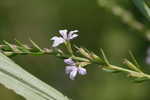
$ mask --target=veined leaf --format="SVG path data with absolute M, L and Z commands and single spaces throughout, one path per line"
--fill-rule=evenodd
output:
M 25 99 L 30 100 L 69 100 L 68 98 L 61 93 L 59 92 L 55 89 L 43 82 L 26 71 L 18 65 L 16 64 L 10 59 L 1 53 L 0 54 L 0 83 L 4 85 L 6 87 L 13 90 L 18 94 L 24 97 Z
M 148 19 L 150 22 L 150 10 L 149 3 L 150 1 L 148 0 L 133 0 L 135 4 L 140 10 Z

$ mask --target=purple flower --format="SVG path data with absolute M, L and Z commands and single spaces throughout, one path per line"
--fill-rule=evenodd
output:
M 69 59 L 65 59 L 64 62 L 70 66 L 66 66 L 65 72 L 67 73 L 65 74 L 69 74 L 69 78 L 72 80 L 74 80 L 78 72 L 80 75 L 86 75 L 87 73 L 86 69 L 85 68 L 76 66 L 76 64 L 70 57 Z
M 66 30 L 59 30 L 59 32 L 61 36 L 60 37 L 56 36 L 55 36 L 50 39 L 54 41 L 52 47 L 56 47 L 65 42 L 73 39 L 77 37 L 79 35 L 74 33 L 78 32 L 78 30 L 76 30 L 68 32 L 68 30 L 64 29 Z

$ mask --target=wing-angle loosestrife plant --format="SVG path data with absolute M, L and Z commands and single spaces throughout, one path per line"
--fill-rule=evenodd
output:
M 79 35 L 75 33 L 79 30 L 69 31 L 65 29 L 66 30 L 60 30 L 58 36 L 55 36 L 51 38 L 52 43 L 53 43 L 51 48 L 45 48 L 43 49 L 38 46 L 34 41 L 30 40 L 33 46 L 31 47 L 17 40 L 15 40 L 16 42 L 16 44 L 12 44 L 6 41 L 4 41 L 4 44 L 0 45 L 0 48 L 1 52 L 7 56 L 11 56 L 10 57 L 18 55 L 28 55 L 26 54 L 35 55 L 45 55 L 43 54 L 53 55 L 62 59 L 63 59 L 66 64 L 65 71 L 66 74 L 68 74 L 70 79 L 73 80 L 74 80 L 78 73 L 80 75 L 85 75 L 87 74 L 87 70 L 84 68 L 91 64 L 95 64 L 105 71 L 110 72 L 121 72 L 126 73 L 128 77 L 132 77 L 131 79 L 135 80 L 136 82 L 140 82 L 148 80 L 150 80 L 150 75 L 148 74 L 147 74 L 140 69 L 140 67 L 132 53 L 131 51 L 130 53 L 130 57 L 131 55 L 132 62 L 127 59 L 124 59 L 123 64 L 127 67 L 122 67 L 111 64 L 108 60 L 103 50 L 101 48 L 101 56 L 99 56 L 92 52 L 88 51 L 88 49 L 82 48 L 78 46 L 72 46 L 71 41 L 69 40 L 75 39 Z M 66 50 L 69 52 L 66 52 L 58 46 L 62 44 L 65 44 Z M 71 48 L 73 47 L 74 49 Z

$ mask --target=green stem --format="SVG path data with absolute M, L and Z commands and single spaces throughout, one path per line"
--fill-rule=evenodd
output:
M 43 50 L 43 52 L 18 52 L 6 51 L 2 51 L 3 54 L 7 56 L 10 56 L 11 54 L 22 55 L 53 55 L 58 57 L 61 58 L 65 59 L 66 58 L 70 58 L 70 56 L 71 55 L 66 55 L 58 54 L 58 52 L 55 52 L 49 49 L 45 49 L 47 50 Z M 89 62 L 91 61 L 85 58 L 74 56 L 71 57 L 74 61 L 75 60 L 83 62 Z
M 117 66 L 113 65 L 107 65 L 107 67 L 111 68 L 111 69 L 119 71 L 128 73 L 135 76 L 135 77 L 139 78 L 144 77 L 150 79 L 150 75 L 146 74 L 142 72 L 139 72 L 128 69 Z M 94 63 L 89 60 L 85 58 L 79 57 L 75 57 L 75 56 L 71 58 L 74 60 L 75 60 L 83 62 L 87 62 Z M 69 58 L 69 56 L 58 56 L 62 58 L 62 57 L 65 58 Z M 96 64 L 101 65 L 101 62 L 93 62 Z
M 111 67 L 112 69 L 124 72 L 134 75 L 135 75 L 135 76 L 140 78 L 141 77 L 145 77 L 149 79 L 150 79 L 150 75 L 146 74 L 142 72 L 138 72 L 127 69 L 117 66 L 113 65 L 111 65 L 107 67 Z
M 21 51 L 21 49 L 18 53 L 18 49 L 17 51 L 11 51 L 11 48 L 7 48 L 7 50 L 4 49 L 5 46 L 5 48 L 8 47 L 4 45 L 0 45 L 0 48 L 1 52 L 7 56 L 9 56 L 13 54 L 18 55 L 29 55 L 27 54 L 34 55 L 53 55 L 58 57 L 62 59 L 69 58 L 71 57 L 73 60 L 83 62 L 87 62 L 91 64 L 95 64 L 100 65 L 105 68 L 105 67 L 117 71 L 125 72 L 132 76 L 136 78 L 146 78 L 150 80 L 150 75 L 143 73 L 145 72 L 140 72 L 132 70 L 125 68 L 124 68 L 117 66 L 109 64 L 103 64 L 105 63 L 101 61 L 97 61 L 93 62 L 95 61 L 89 59 L 85 57 L 86 58 L 80 57 L 78 57 L 74 55 L 72 56 L 73 55 L 69 56 L 71 55 L 65 55 L 57 51 L 52 50 L 54 49 L 49 49 L 47 48 L 42 50 L 42 52 L 40 51 L 33 51 L 33 49 L 32 48 L 28 48 L 26 49 L 30 52 Z M 72 50 L 71 45 L 70 45 L 68 50 L 70 50 L 70 53 L 73 54 Z M 19 47 L 20 46 L 15 46 L 13 47 L 17 49 Z
M 73 52 L 72 47 L 69 41 L 67 41 L 66 44 L 65 44 L 68 51 L 71 55 L 72 56 L 74 56 Z

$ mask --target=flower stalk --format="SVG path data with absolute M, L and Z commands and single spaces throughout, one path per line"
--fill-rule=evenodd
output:
M 18 55 L 34 55 L 38 56 L 43 55 L 53 55 L 60 58 L 61 59 L 67 59 L 63 61 L 69 66 L 66 66 L 66 73 L 69 74 L 70 79 L 74 80 L 77 74 L 77 73 L 81 75 L 86 75 L 87 73 L 87 71 L 84 67 L 90 64 L 95 64 L 102 67 L 99 68 L 101 68 L 105 71 L 110 72 L 123 72 L 127 74 L 127 76 L 132 77 L 136 82 L 147 81 L 145 80 L 150 80 L 150 75 L 145 73 L 141 70 L 140 71 L 139 65 L 135 59 L 135 58 L 131 52 L 130 51 L 130 55 L 131 57 L 133 62 L 130 61 L 126 59 L 124 60 L 123 64 L 127 66 L 128 67 L 122 67 L 111 64 L 108 60 L 103 50 L 101 48 L 101 51 L 102 57 L 95 54 L 96 53 L 91 52 L 86 49 L 79 47 L 75 46 L 76 51 L 79 55 L 77 56 L 73 54 L 75 54 L 71 46 L 70 40 L 69 43 L 68 41 L 66 42 L 64 38 L 64 43 L 68 43 L 66 46 L 65 44 L 67 51 L 68 49 L 69 55 L 68 53 L 64 53 L 61 49 L 53 47 L 51 48 L 40 48 L 34 41 L 30 40 L 31 44 L 32 42 L 32 47 L 28 46 L 17 40 L 15 40 L 16 42 L 16 44 L 12 44 L 6 41 L 4 41 L 4 44 L 0 45 L 0 53 L 1 51 L 4 55 L 12 57 Z M 63 44 L 57 39 L 55 41 L 54 39 L 53 45 Z M 71 33 L 70 37 L 74 35 L 75 34 Z M 59 37 L 58 37 L 59 39 L 61 38 Z M 61 41 L 63 39 L 62 37 Z M 73 32 L 75 31 L 70 31 Z M 66 35 L 67 37 L 67 34 Z M 56 36 L 55 37 L 56 39 Z
M 74 56 L 71 44 L 68 40 L 65 44 L 67 49 L 71 56 Z

